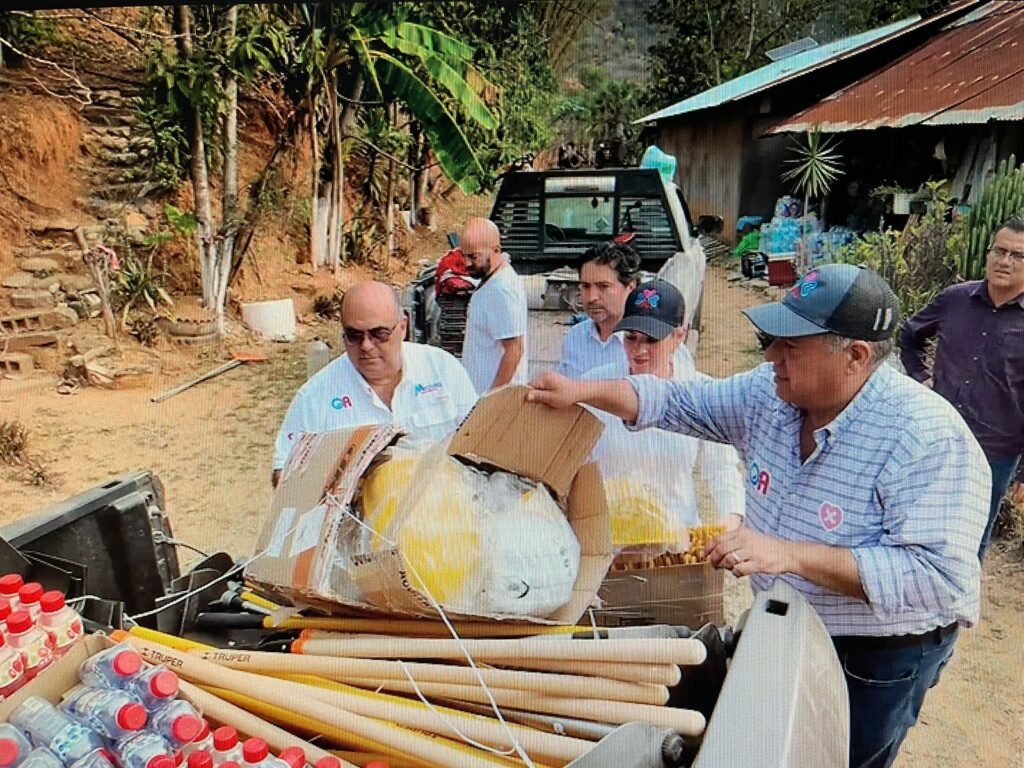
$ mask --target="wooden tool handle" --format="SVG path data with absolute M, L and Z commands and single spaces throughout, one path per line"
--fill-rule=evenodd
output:
M 564 641 L 528 638 L 524 639 L 468 639 L 461 642 L 475 660 L 508 660 L 529 659 L 591 661 L 643 664 L 666 664 L 699 665 L 706 659 L 706 647 L 699 640 L 650 638 Z M 456 640 L 387 637 L 360 639 L 324 639 L 314 638 L 293 644 L 293 651 L 310 655 L 405 659 L 464 659 L 463 649 Z

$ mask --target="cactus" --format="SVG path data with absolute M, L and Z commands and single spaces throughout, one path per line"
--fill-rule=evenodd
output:
M 987 249 L 994 231 L 1001 223 L 1012 216 L 1024 213 L 1024 165 L 1018 166 L 1015 155 L 1011 155 L 997 164 L 996 173 L 982 191 L 977 203 L 973 206 L 965 221 L 965 253 L 961 262 L 963 277 L 967 279 L 979 279 L 983 276 Z

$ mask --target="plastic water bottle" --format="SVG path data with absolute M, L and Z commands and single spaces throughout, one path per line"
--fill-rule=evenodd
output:
M 7 635 L 7 621 L 12 612 L 13 612 L 10 604 L 6 599 L 0 598 L 0 634 Z
M 0 768 L 15 768 L 26 758 L 32 747 L 25 735 L 18 728 L 3 722 L 0 726 Z
M 9 644 L 0 633 L 0 700 L 6 699 L 24 685 L 24 663 L 20 651 Z M 5 726 L 0 725 L 0 730 Z
M 243 755 L 242 768 L 265 768 L 269 763 L 269 746 L 265 740 L 258 738 L 250 738 L 244 742 L 242 749 Z
M 295 746 L 291 746 L 281 751 L 278 756 L 278 760 L 286 764 L 290 768 L 305 768 L 307 761 L 305 753 L 301 747 Z
M 24 682 L 30 681 L 42 670 L 51 664 L 54 658 L 48 635 L 34 624 L 30 616 L 26 611 L 17 610 L 8 619 L 8 644 L 20 652 L 24 669 Z
M 12 612 L 20 609 L 19 590 L 24 584 L 23 578 L 18 573 L 8 573 L 0 578 L 0 599 L 6 600 L 10 604 Z
M 213 738 L 209 724 L 206 720 L 201 720 L 201 729 L 197 737 L 191 742 L 182 748 L 182 752 L 185 757 L 189 757 L 196 752 L 203 752 L 212 753 L 214 746 Z
M 205 750 L 199 750 L 191 753 L 188 757 L 187 764 L 188 768 L 214 768 L 213 758 L 209 752 Z
M 64 711 L 83 722 L 87 723 L 107 739 L 118 740 L 143 729 L 146 725 L 147 715 L 145 708 L 134 697 L 119 689 L 97 688 L 80 685 L 66 694 L 61 706 Z
M 44 592 L 42 585 L 37 582 L 27 582 L 19 590 L 18 595 L 22 610 L 28 611 L 34 622 L 38 622 L 41 612 L 40 604 L 39 602 Z
M 39 600 L 41 613 L 38 624 L 49 636 L 55 655 L 59 657 L 69 650 L 76 640 L 84 634 L 83 622 L 78 612 L 67 606 L 63 594 L 55 589 L 43 594 Z
M 10 715 L 9 722 L 26 732 L 36 745 L 48 747 L 64 765 L 68 766 L 92 752 L 104 746 L 99 735 L 86 726 L 60 711 L 47 701 L 37 696 L 30 696 Z
M 122 643 L 95 655 L 84 661 L 79 670 L 79 677 L 83 684 L 94 687 L 125 688 L 134 677 L 139 674 L 143 664 L 141 656 L 127 643 Z
M 331 351 L 326 342 L 318 337 L 314 337 L 307 347 L 307 379 L 311 378 L 331 361 Z
M 52 751 L 44 747 L 39 747 L 31 751 L 20 765 L 19 768 L 66 768 L 61 761 Z
M 130 680 L 126 689 L 136 696 L 151 713 L 162 707 L 176 698 L 179 688 L 179 680 L 177 674 L 160 665 L 146 668 L 141 673 Z
M 158 734 L 151 731 L 140 731 L 116 743 L 114 752 L 123 768 L 175 768 L 176 763 L 173 754 L 173 749 L 169 743 Z
M 174 700 L 155 712 L 151 720 L 150 728 L 168 741 L 175 750 L 180 749 L 196 739 L 202 731 L 203 725 L 202 721 L 195 709 L 188 702 L 181 700 Z
M 116 768 L 115 760 L 111 752 L 105 748 L 101 748 L 90 753 L 72 764 L 69 768 Z
M 212 755 L 215 765 L 223 767 L 227 763 L 233 762 L 239 765 L 243 759 L 242 750 L 239 741 L 237 730 L 230 726 L 222 726 L 213 731 L 213 746 Z

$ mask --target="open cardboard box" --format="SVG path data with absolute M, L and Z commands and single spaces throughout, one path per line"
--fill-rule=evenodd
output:
M 9 717 L 25 699 L 31 696 L 39 696 L 57 705 L 64 694 L 79 683 L 78 670 L 80 666 L 86 659 L 111 645 L 110 639 L 99 635 L 88 635 L 75 643 L 66 653 L 27 684 L 12 695 L 0 703 L 0 722 L 7 722 Z
M 333 613 L 397 614 L 437 618 L 426 596 L 412 584 L 398 549 L 362 554 L 353 553 L 357 528 L 346 512 L 356 496 L 359 480 L 378 454 L 394 442 L 399 433 L 388 426 L 369 426 L 304 436 L 295 445 L 283 471 L 255 550 L 262 554 L 245 569 L 246 578 L 274 594 Z M 570 601 L 545 619 L 493 614 L 490 618 L 539 623 L 572 624 L 579 619 L 590 605 L 613 559 L 603 485 L 597 464 L 585 463 L 603 428 L 599 420 L 581 407 L 559 410 L 525 402 L 526 386 L 508 386 L 484 395 L 448 444 L 446 453 L 483 469 L 500 469 L 543 483 L 560 503 L 581 547 L 581 563 Z M 452 611 L 452 618 L 481 618 Z
M 722 624 L 724 608 L 724 571 L 715 569 L 708 563 L 674 565 L 609 572 L 597 593 L 602 608 L 594 610 L 595 621 L 602 626 L 631 626 L 657 624 L 681 625 L 696 629 L 707 623 Z

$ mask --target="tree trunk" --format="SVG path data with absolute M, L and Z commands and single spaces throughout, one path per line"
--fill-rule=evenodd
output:
M 193 189 L 194 205 L 197 224 L 196 238 L 200 261 L 203 296 L 203 305 L 210 310 L 216 311 L 216 285 L 213 267 L 216 259 L 212 222 L 213 218 L 203 128 L 202 115 L 188 102 L 184 107 L 191 157 L 190 172 Z M 178 5 L 174 9 L 174 25 L 178 52 L 183 61 L 190 61 L 192 52 L 190 8 Z
M 385 214 L 385 229 L 386 233 L 385 242 L 386 253 L 385 264 L 385 270 L 390 269 L 391 257 L 395 250 L 395 208 L 393 199 L 395 191 L 395 176 L 396 166 L 393 156 L 389 153 L 387 169 L 387 179 L 384 203 L 386 207 Z M 397 104 L 390 104 L 387 109 L 389 119 L 393 125 L 397 118 Z
M 328 218 L 328 257 L 336 278 L 340 277 L 341 245 L 343 221 L 342 214 L 343 198 L 343 182 L 341 134 L 341 116 L 338 101 L 338 89 L 337 69 L 331 71 L 328 81 L 328 99 L 330 138 L 332 150 L 332 178 L 330 204 L 330 214 Z
M 310 85 L 307 89 L 307 99 L 309 103 L 309 125 L 311 164 L 311 189 L 310 232 L 310 261 L 314 269 L 319 265 L 323 250 L 319 224 L 320 219 L 319 210 L 319 192 L 320 156 L 316 112 L 316 98 Z
M 237 124 L 238 90 L 237 77 L 229 67 L 225 74 L 224 87 L 226 102 L 223 126 L 222 145 L 224 159 L 222 170 L 222 202 L 220 236 L 217 245 L 215 269 L 216 281 L 215 308 L 218 332 L 222 337 L 225 332 L 225 309 L 235 241 L 240 224 L 237 213 L 238 189 L 237 166 Z M 231 50 L 237 31 L 238 6 L 232 6 L 227 12 L 225 49 Z

